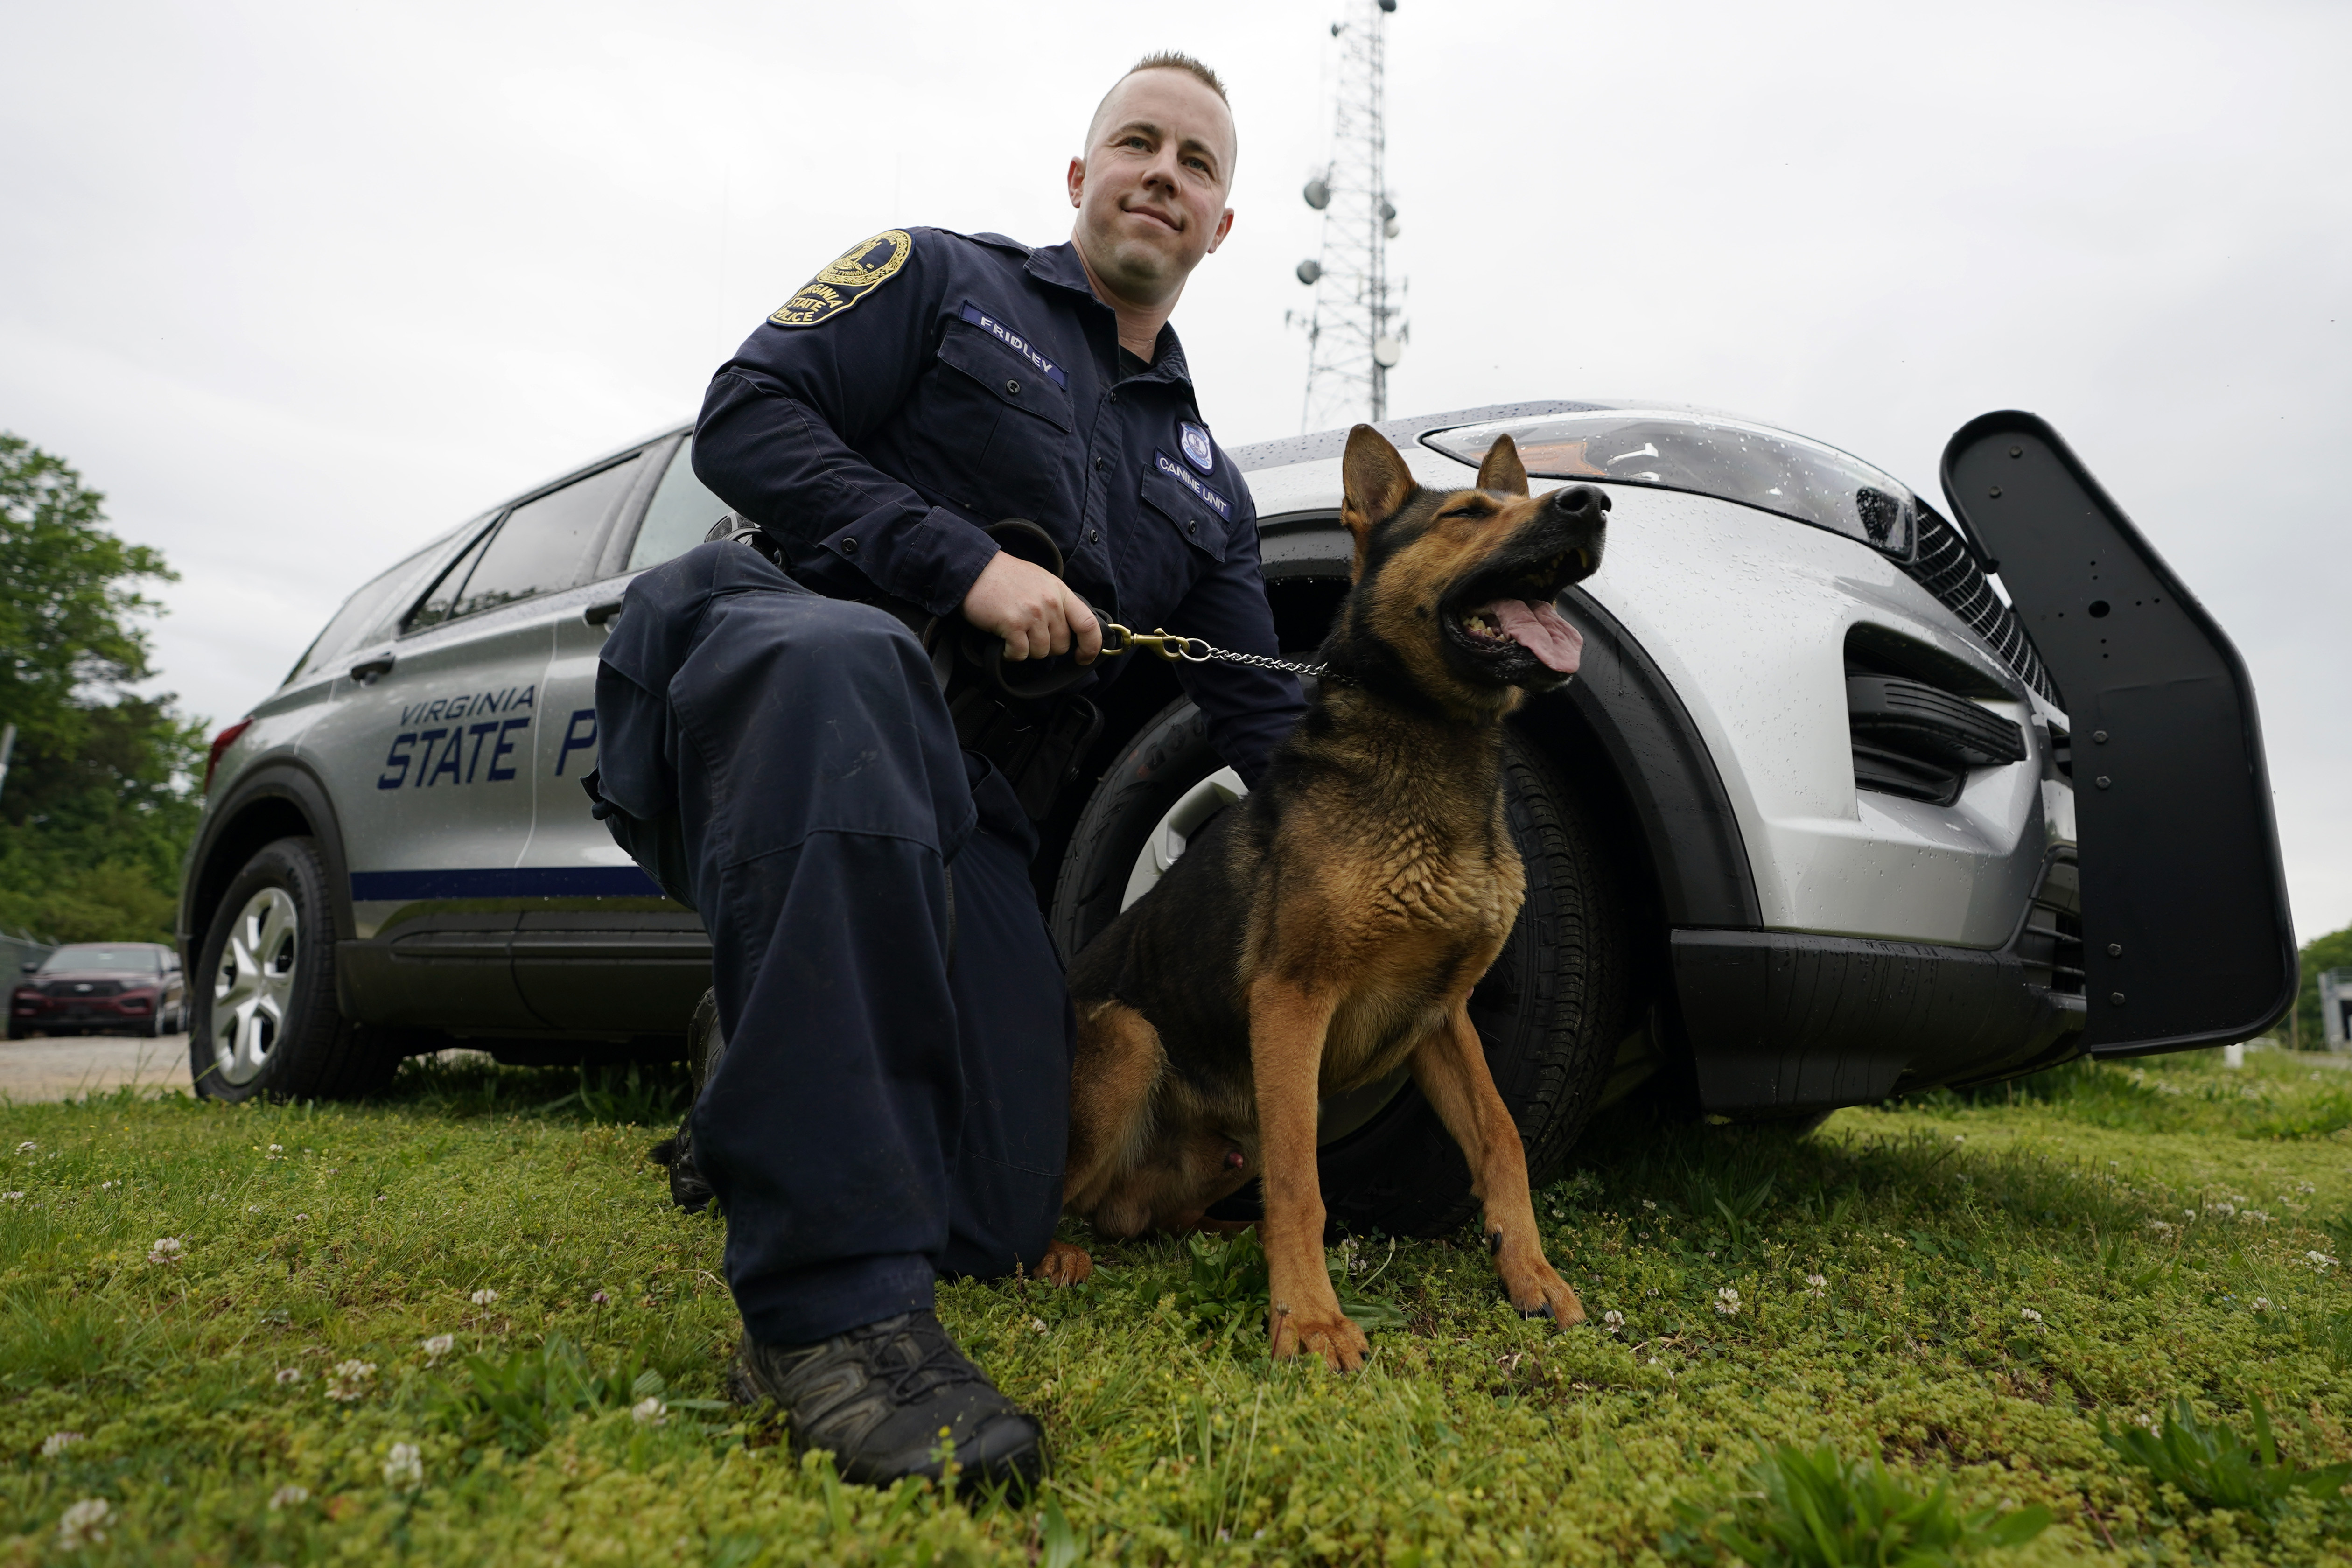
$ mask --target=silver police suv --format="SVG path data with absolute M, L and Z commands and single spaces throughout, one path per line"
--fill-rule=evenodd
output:
M 1530 883 L 1519 928 L 1473 1001 L 1497 1079 L 1541 1165 L 1556 1163 L 1596 1106 L 1653 1076 L 1686 1109 L 1735 1119 L 1797 1119 L 1911 1090 L 2013 1076 L 2076 1056 L 2175 1049 L 2257 1034 L 2288 1005 L 2294 960 L 2252 687 L 2229 641 L 2053 429 L 2028 414 L 1989 414 L 1955 435 L 1944 456 L 1945 512 L 1869 463 L 1792 433 L 1690 409 L 1552 402 L 1474 409 L 1382 425 L 1425 484 L 1460 487 L 1496 436 L 1508 432 L 1539 481 L 1608 484 L 1614 505 L 1605 565 L 1559 601 L 1585 637 L 1582 674 L 1522 712 L 1506 791 Z M 217 738 L 181 905 L 196 1089 L 206 1097 L 352 1095 L 382 1081 L 404 1055 L 467 1041 L 516 1063 L 676 1056 L 709 971 L 698 919 L 662 896 L 591 816 L 580 779 L 594 763 L 597 650 L 630 576 L 700 542 L 729 509 L 694 478 L 683 429 L 613 454 L 466 522 L 353 594 L 274 693 Z M 1169 666 L 1141 655 L 1097 700 L 1107 722 L 1043 829 L 1035 881 L 1054 937 L 1069 954 L 1154 882 L 1208 817 L 1240 794 Z M 1258 505 L 1267 589 L 1285 647 L 1312 650 L 1347 588 L 1351 549 L 1339 523 L 1341 431 L 1236 449 Z M 1336 1215 L 1402 1226 L 1458 1208 L 1458 1155 L 1402 1080 L 1325 1106 L 1323 1170 Z

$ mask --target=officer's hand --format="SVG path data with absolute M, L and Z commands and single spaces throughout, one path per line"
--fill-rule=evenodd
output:
M 1050 572 L 1002 551 L 991 560 L 968 592 L 961 608 L 967 622 L 1004 640 L 1006 659 L 1041 658 L 1070 651 L 1075 644 L 1079 663 L 1091 663 L 1102 648 L 1102 626 L 1085 600 Z

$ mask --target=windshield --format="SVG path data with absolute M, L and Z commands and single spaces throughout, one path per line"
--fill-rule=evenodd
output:
M 1455 427 L 1423 436 L 1425 444 L 1463 462 L 1478 463 L 1499 435 L 1511 435 L 1529 476 L 1649 485 L 1733 500 L 1854 538 L 1899 559 L 1910 556 L 1916 508 L 1912 493 L 1894 478 L 1839 450 L 1801 437 L 1726 417 L 1637 409 L 1573 413 Z
M 155 949 L 142 946 L 74 945 L 58 948 L 40 965 L 43 973 L 63 971 L 89 971 L 152 973 L 160 969 L 160 954 Z

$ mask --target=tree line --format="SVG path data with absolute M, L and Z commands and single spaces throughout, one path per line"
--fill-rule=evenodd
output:
M 120 540 L 106 525 L 103 500 L 68 463 L 13 434 L 0 434 L 0 724 L 16 726 L 16 742 L 0 794 L 0 927 L 51 941 L 171 940 L 181 861 L 197 821 L 205 745 L 204 721 L 181 713 L 172 694 L 148 697 L 132 689 L 153 676 L 147 623 L 163 609 L 142 588 L 177 580 L 160 552 Z

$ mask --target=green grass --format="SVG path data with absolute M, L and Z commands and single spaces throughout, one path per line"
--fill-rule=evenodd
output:
M 1538 1202 L 1552 1258 L 1584 1297 L 1593 1325 L 1559 1332 L 1507 1310 L 1475 1234 L 1436 1242 L 1367 1237 L 1330 1258 L 1377 1349 L 1369 1370 L 1347 1380 L 1263 1357 L 1255 1246 L 1210 1238 L 1098 1248 L 1096 1279 L 1066 1292 L 1022 1282 L 944 1287 L 941 1316 L 1004 1387 L 1045 1418 L 1059 1459 L 1049 1492 L 1025 1506 L 909 1483 L 887 1493 L 848 1486 L 719 1399 L 735 1321 L 720 1280 L 720 1224 L 676 1212 L 645 1154 L 677 1085 L 661 1079 L 409 1065 L 390 1097 L 366 1107 L 220 1107 L 168 1096 L 1 1110 L 0 1196 L 0 1563 L 821 1563 L 1896 1562 L 2352 1563 L 2352 1519 L 2327 1470 L 2352 1459 L 2352 1288 L 2334 1264 L 2352 1229 L 2352 1079 L 2259 1053 L 2237 1074 L 2208 1056 L 2066 1071 L 2008 1089 L 1841 1113 L 1813 1136 L 1615 1119 Z

